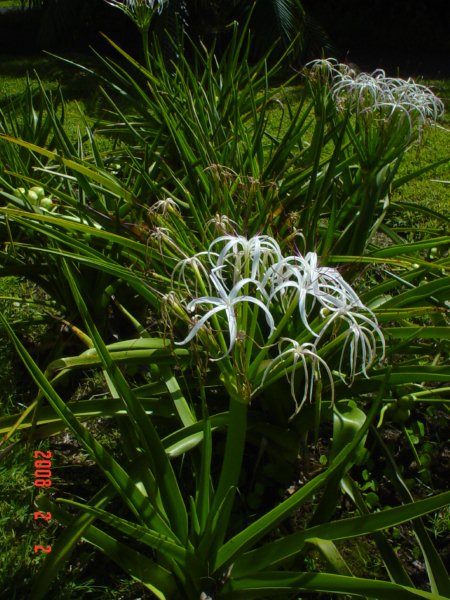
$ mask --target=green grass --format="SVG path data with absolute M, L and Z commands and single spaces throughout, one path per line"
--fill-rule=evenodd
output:
M 444 101 L 446 112 L 438 124 L 430 127 L 425 131 L 420 144 L 410 150 L 409 154 L 402 167 L 401 173 L 408 173 L 424 167 L 429 163 L 436 162 L 446 157 L 450 158 L 450 80 L 427 80 L 422 83 L 428 86 Z M 419 203 L 443 214 L 450 215 L 450 209 L 450 161 L 434 170 L 407 184 L 398 191 L 394 198 Z
M 13 7 L 19 7 L 19 9 L 22 5 L 22 4 L 21 0 L 0 0 L 0 8 Z
M 95 127 L 96 119 L 104 104 L 100 92 L 98 81 L 86 73 L 72 68 L 58 58 L 50 55 L 42 54 L 31 57 L 15 57 L 0 55 L 0 106 L 24 92 L 27 85 L 27 75 L 36 91 L 41 81 L 46 90 L 51 91 L 61 90 L 65 101 L 65 128 L 70 138 L 76 141 L 79 128 L 84 129 L 83 115 L 89 126 Z M 94 57 L 72 54 L 65 57 L 75 62 L 79 62 L 89 67 L 97 67 Z M 98 136 L 100 150 L 109 150 L 112 143 L 103 136 Z

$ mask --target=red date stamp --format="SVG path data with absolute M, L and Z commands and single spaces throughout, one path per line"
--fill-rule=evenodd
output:
M 50 488 L 52 485 L 52 459 L 53 455 L 51 451 L 34 451 L 34 485 L 39 488 Z M 34 511 L 34 521 L 44 520 L 47 524 L 52 518 L 52 514 L 49 512 Z M 34 545 L 34 553 L 42 553 L 49 554 L 52 550 L 51 545 Z

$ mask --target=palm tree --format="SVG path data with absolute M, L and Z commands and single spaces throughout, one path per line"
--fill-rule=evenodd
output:
M 304 8 L 300 0 L 230 0 L 226 2 L 219 0 L 170 0 L 160 25 L 167 29 L 169 25 L 181 20 L 190 37 L 216 43 L 220 49 L 221 42 L 226 44 L 229 36 L 229 24 L 236 20 L 241 24 L 249 20 L 249 27 L 253 35 L 253 49 L 256 54 L 266 51 L 278 42 L 280 51 L 293 44 L 292 48 L 297 59 L 303 60 L 321 56 L 323 50 L 332 48 L 329 39 L 321 27 Z

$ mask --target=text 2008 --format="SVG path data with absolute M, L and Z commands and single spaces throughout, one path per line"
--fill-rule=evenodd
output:
M 48 488 L 52 486 L 52 473 L 51 469 L 52 465 L 52 451 L 35 451 L 34 454 L 35 461 L 34 462 L 34 485 L 39 488 Z M 51 520 L 52 516 L 50 512 L 46 512 L 34 511 L 34 520 L 37 521 L 41 519 L 45 520 L 47 523 Z M 42 552 L 47 554 L 51 552 L 52 548 L 50 545 L 42 546 L 44 545 L 34 545 L 34 553 L 40 553 Z

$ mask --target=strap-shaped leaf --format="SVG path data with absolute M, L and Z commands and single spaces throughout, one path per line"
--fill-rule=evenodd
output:
M 274 567 L 302 551 L 305 541 L 310 538 L 326 539 L 335 541 L 368 535 L 374 532 L 398 525 L 447 506 L 450 502 L 450 492 L 446 492 L 433 497 L 374 513 L 326 523 L 295 533 L 265 545 L 238 558 L 233 568 L 233 573 L 238 577 L 255 571 L 255 565 L 262 570 Z
M 90 315 L 73 278 L 69 265 L 65 263 L 66 275 L 73 295 L 88 332 L 102 361 L 105 370 L 127 409 L 129 416 L 141 443 L 149 464 L 152 468 L 160 489 L 162 501 L 175 535 L 182 541 L 186 541 L 188 532 L 187 521 L 187 511 L 172 466 L 154 426 L 151 420 L 136 397 L 119 368 L 113 360 Z
M 187 549 L 175 543 L 172 538 L 158 534 L 147 527 L 140 525 L 119 517 L 109 512 L 96 507 L 66 499 L 58 498 L 56 502 L 67 504 L 78 508 L 81 512 L 92 515 L 106 523 L 110 526 L 157 551 L 170 560 L 175 560 L 181 564 L 186 563 L 189 558 L 189 553 Z
M 166 366 L 161 366 L 161 374 L 167 387 L 167 389 L 173 401 L 175 409 L 184 427 L 188 427 L 196 422 L 196 420 L 185 398 L 176 378 L 171 369 Z
M 107 478 L 122 496 L 134 514 L 143 521 L 153 524 L 156 530 L 169 536 L 174 536 L 172 531 L 150 503 L 148 499 L 141 491 L 136 483 L 118 463 L 79 421 L 72 412 L 68 406 L 59 396 L 22 344 L 1 312 L 0 319 L 30 374 L 37 384 L 59 417 L 73 433 L 88 453 L 96 462 Z
M 28 142 L 24 140 L 18 139 L 8 135 L 0 134 L 0 138 L 8 142 L 16 144 L 25 148 L 30 151 L 44 156 L 54 161 L 58 164 L 62 164 L 73 171 L 100 185 L 107 190 L 120 198 L 131 199 L 130 194 L 110 172 L 102 170 L 91 165 L 89 167 L 85 164 L 74 160 L 65 158 L 57 153 Z
M 448 597 L 384 581 L 324 573 L 299 572 L 268 572 L 266 573 L 235 580 L 231 579 L 224 589 L 220 597 L 224 600 L 251 599 L 273 597 L 285 593 L 300 591 L 310 591 L 316 594 L 320 592 L 331 594 L 340 594 L 360 597 L 363 596 L 386 600 L 448 600 Z
M 71 550 L 80 537 L 100 550 L 134 579 L 141 583 L 154 593 L 159 600 L 169 600 L 173 595 L 176 589 L 176 584 L 172 573 L 146 556 L 92 525 L 93 516 L 85 514 L 75 518 L 58 505 L 52 502 L 46 497 L 41 497 L 39 507 L 50 510 L 54 519 L 63 525 L 67 526 L 54 547 L 54 551 L 47 556 L 32 588 L 32 595 L 30 600 L 43 600 L 48 598 L 48 590 L 57 570 L 70 555 Z

